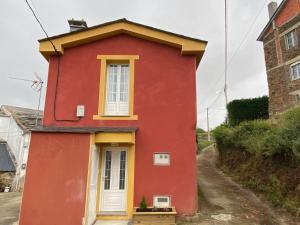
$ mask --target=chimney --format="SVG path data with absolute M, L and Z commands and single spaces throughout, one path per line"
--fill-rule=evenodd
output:
M 79 30 L 88 28 L 87 27 L 87 23 L 82 19 L 83 20 L 74 20 L 73 18 L 70 20 L 68 20 L 69 25 L 70 29 L 70 33 L 71 32 Z
M 271 19 L 277 9 L 278 5 L 277 6 L 277 2 L 273 1 L 268 4 L 269 18 Z

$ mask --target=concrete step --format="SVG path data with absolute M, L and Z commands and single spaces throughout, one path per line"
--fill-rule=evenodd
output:
M 93 225 L 131 225 L 130 221 L 126 220 L 127 221 L 123 220 L 97 220 L 95 224 Z

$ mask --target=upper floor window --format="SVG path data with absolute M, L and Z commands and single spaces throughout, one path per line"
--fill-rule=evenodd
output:
M 137 120 L 138 116 L 134 114 L 134 87 L 135 61 L 139 59 L 139 55 L 97 55 L 97 59 L 101 60 L 100 69 L 99 101 L 98 102 L 98 113 L 92 116 L 94 120 Z
M 296 31 L 297 30 L 294 30 L 286 34 L 286 41 L 287 49 L 289 49 L 293 48 L 297 46 L 298 42 Z
M 107 86 L 106 94 L 105 115 L 123 115 L 125 116 L 129 114 L 129 65 L 127 64 L 111 64 L 108 66 L 107 77 L 107 81 L 106 88 Z
M 297 63 L 292 65 L 291 66 L 291 79 L 294 80 L 299 79 L 300 77 L 300 62 Z

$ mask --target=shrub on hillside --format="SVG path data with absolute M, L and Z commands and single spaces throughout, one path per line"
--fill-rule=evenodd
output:
M 224 150 L 229 149 L 242 149 L 257 157 L 262 156 L 270 156 L 278 154 L 300 158 L 300 108 L 296 108 L 289 111 L 282 115 L 278 121 L 262 120 L 257 120 L 240 123 L 238 126 L 229 128 L 223 125 L 216 128 L 213 132 L 216 142 L 220 149 Z
M 268 119 L 269 114 L 268 110 L 269 104 L 269 100 L 267 96 L 263 96 L 263 97 L 254 98 L 250 99 L 243 99 L 231 101 L 227 106 L 228 112 L 228 121 L 230 126 L 235 126 L 239 124 L 244 121 L 248 121 L 262 119 Z

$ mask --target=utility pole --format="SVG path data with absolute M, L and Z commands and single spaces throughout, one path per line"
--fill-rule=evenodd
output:
M 209 108 L 206 109 L 207 113 L 207 133 L 208 141 L 210 141 L 211 140 L 210 135 L 209 119 Z
M 227 111 L 228 97 L 228 83 L 227 85 L 228 79 L 228 0 L 225 0 L 225 82 L 224 86 L 225 102 L 225 107 Z M 226 119 L 226 125 L 228 122 L 228 111 L 225 112 L 227 112 Z

